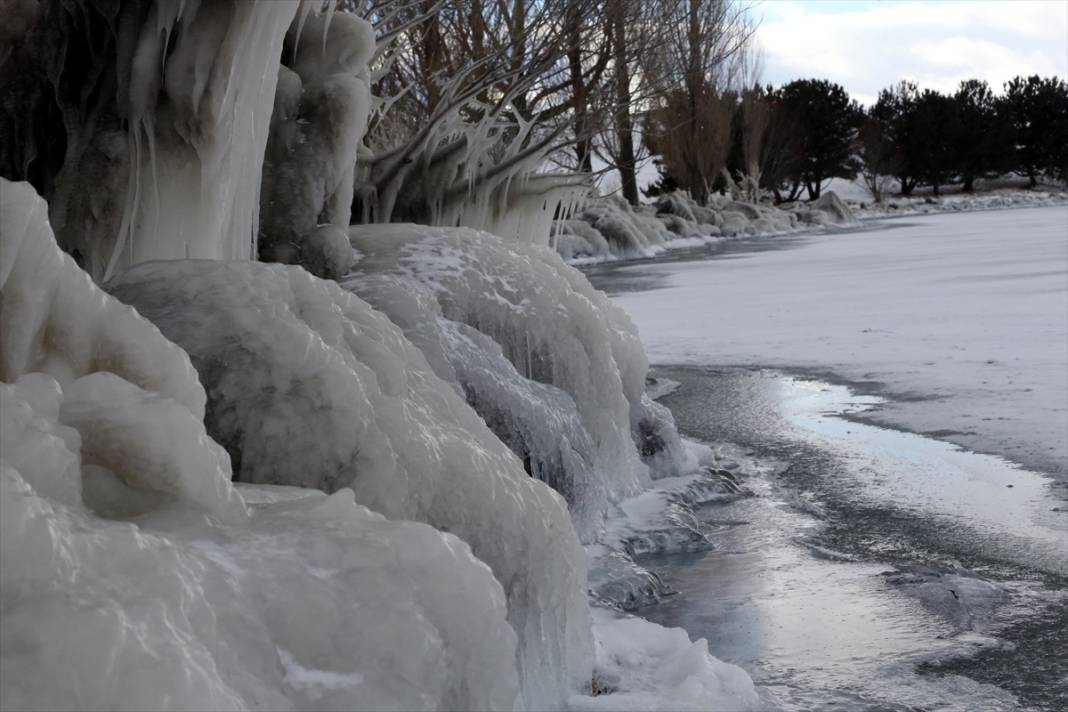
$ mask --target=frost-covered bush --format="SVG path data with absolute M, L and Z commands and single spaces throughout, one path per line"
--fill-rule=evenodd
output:
M 745 215 L 739 212 L 728 210 L 724 210 L 721 214 L 723 222 L 720 227 L 722 235 L 734 237 L 746 234 L 750 228 L 749 222 Z
M 680 216 L 692 222 L 697 222 L 697 218 L 693 211 L 694 203 L 687 196 L 680 192 L 675 192 L 661 196 L 655 203 L 656 210 L 658 214 L 667 214 Z
M 0 308 L 5 332 L 0 347 L 0 617 L 1 709 L 253 710 L 511 709 L 514 705 L 544 707 L 578 686 L 551 662 L 567 657 L 559 637 L 569 633 L 575 659 L 587 654 L 588 621 L 580 582 L 569 578 L 568 522 L 550 492 L 520 501 L 515 489 L 494 506 L 508 511 L 507 503 L 532 507 L 527 518 L 512 513 L 501 541 L 508 555 L 540 575 L 562 574 L 554 597 L 549 581 L 531 594 L 543 593 L 548 616 L 512 616 L 528 646 L 546 659 L 531 663 L 547 687 L 521 699 L 516 664 L 517 634 L 509 624 L 505 593 L 487 566 L 457 537 L 414 522 L 390 521 L 357 504 L 348 489 L 329 495 L 293 488 L 232 486 L 229 457 L 203 430 L 205 394 L 186 355 L 136 312 L 101 292 L 56 244 L 46 221 L 46 207 L 28 185 L 0 181 Z M 565 543 L 526 534 L 533 519 Z M 566 632 L 553 624 L 578 609 Z M 288 443 L 296 450 L 319 435 L 309 428 L 310 437 Z M 487 518 L 472 495 L 471 516 Z M 509 488 L 488 480 L 487 487 L 501 493 Z M 518 574 L 509 581 L 515 596 Z
M 490 428 L 522 461 L 527 472 L 549 485 L 564 496 L 583 539 L 591 539 L 596 522 L 600 522 L 607 497 L 603 472 L 595 471 L 595 445 L 572 397 L 555 386 L 538 382 L 521 375 L 491 338 L 466 324 L 444 318 L 433 292 L 426 284 L 379 274 L 362 274 L 345 285 L 373 304 L 381 306 L 404 331 L 406 336 L 423 351 L 434 371 L 454 387 L 479 414 Z
M 768 205 L 736 201 L 727 196 L 711 195 L 707 205 L 698 205 L 685 193 L 680 191 L 659 197 L 654 205 L 632 207 L 611 197 L 591 200 L 571 219 L 559 222 L 554 229 L 557 236 L 554 246 L 564 259 L 574 263 L 613 259 L 651 257 L 673 247 L 692 247 L 711 242 L 723 237 L 782 234 L 797 230 L 800 221 L 845 224 L 837 215 L 827 218 L 829 208 L 822 206 L 814 210 L 799 208 L 787 211 Z
M 672 214 L 660 214 L 658 219 L 668 231 L 676 236 L 684 238 L 693 238 L 700 237 L 704 234 L 713 235 L 719 232 L 718 227 L 709 225 L 702 228 L 695 222 L 680 215 Z
M 632 214 L 612 202 L 603 201 L 586 207 L 576 218 L 586 222 L 605 238 L 612 250 L 618 254 L 647 255 L 663 242 L 660 233 L 651 230 L 637 222 Z
M 332 491 L 351 486 L 359 503 L 392 518 L 418 520 L 461 537 L 506 588 L 509 620 L 518 635 L 520 683 L 526 705 L 538 708 L 554 706 L 589 679 L 589 632 L 583 556 L 562 498 L 525 473 L 520 462 L 451 387 L 433 373 L 425 358 L 385 316 L 333 282 L 321 281 L 298 267 L 239 262 L 175 261 L 148 263 L 131 268 L 106 286 L 112 294 L 132 305 L 189 353 L 209 396 L 205 421 L 209 433 L 230 452 L 236 477 L 243 482 L 294 485 Z

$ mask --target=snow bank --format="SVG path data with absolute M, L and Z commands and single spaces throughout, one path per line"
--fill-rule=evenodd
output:
M 208 272 L 190 291 L 210 295 L 212 278 L 254 273 L 261 290 L 201 319 L 225 329 L 240 323 L 265 336 L 233 345 L 231 374 L 247 377 L 245 395 L 263 409 L 266 395 L 300 402 L 300 373 L 248 349 L 264 342 L 304 353 L 311 381 L 320 373 L 346 397 L 360 390 L 368 396 L 348 407 L 362 413 L 373 404 L 383 424 L 408 437 L 396 470 L 364 458 L 362 493 L 397 498 L 377 504 L 449 520 L 448 527 L 477 541 L 509 591 L 460 538 L 419 523 L 390 521 L 356 503 L 351 489 L 328 495 L 292 487 L 232 486 L 228 454 L 203 431 L 204 393 L 186 355 L 134 311 L 101 292 L 53 242 L 43 203 L 25 183 L 0 183 L 0 297 L 5 334 L 0 349 L 4 383 L 0 387 L 0 607 L 4 623 L 0 644 L 3 709 L 500 709 L 559 706 L 567 695 L 589 684 L 589 619 L 584 598 L 582 556 L 559 498 L 523 474 L 512 456 L 429 370 L 395 328 L 352 296 L 295 268 L 209 262 L 149 263 L 143 269 L 161 280 L 147 293 L 179 292 L 160 275 Z M 321 419 L 247 432 L 246 440 L 281 436 L 295 458 L 332 434 Z M 300 313 L 322 328 L 269 329 L 291 305 L 283 296 L 290 286 L 303 297 Z M 398 470 L 429 449 L 439 458 L 436 470 L 407 474 Z M 240 312 L 266 292 L 278 302 Z M 335 432 L 345 429 L 345 412 L 334 402 Z M 348 343 L 371 365 L 343 355 Z M 177 298 L 163 310 L 172 315 L 185 311 Z M 215 395 L 208 402 L 209 419 L 220 417 Z M 307 465 L 327 473 L 326 461 Z
M 438 375 L 454 384 L 504 441 L 528 462 L 529 471 L 553 484 L 570 501 L 583 541 L 592 542 L 609 505 L 638 492 L 654 477 L 677 475 L 686 458 L 669 413 L 644 396 L 646 362 L 641 344 L 627 317 L 552 251 L 472 230 L 404 225 L 352 227 L 352 243 L 362 256 L 345 285 L 388 314 L 426 354 Z
M 536 709 L 558 705 L 569 690 L 578 689 L 589 680 L 589 627 L 585 596 L 585 564 L 563 501 L 548 488 L 525 474 L 522 465 L 448 385 L 433 374 L 424 357 L 388 319 L 357 297 L 296 267 L 250 263 L 177 261 L 142 264 L 132 268 L 107 285 L 110 292 L 156 323 L 166 336 L 187 349 L 208 392 L 207 431 L 228 449 L 239 481 L 318 488 L 328 492 L 351 486 L 360 503 L 389 517 L 423 521 L 463 538 L 506 587 L 509 619 L 519 638 L 519 670 L 525 704 Z

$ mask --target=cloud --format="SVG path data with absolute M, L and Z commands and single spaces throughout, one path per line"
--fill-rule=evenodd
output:
M 797 78 L 828 78 L 843 85 L 854 97 L 869 103 L 881 89 L 907 78 L 923 86 L 948 92 L 962 80 L 974 77 L 987 80 L 995 89 L 1017 74 L 1068 75 L 1068 3 L 1018 0 L 1011 2 L 769 2 L 756 9 L 764 18 L 756 36 L 765 54 L 765 81 L 777 84 Z

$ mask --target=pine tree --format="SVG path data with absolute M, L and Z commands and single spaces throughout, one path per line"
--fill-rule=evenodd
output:
M 811 200 L 819 198 L 823 181 L 836 177 L 851 179 L 856 177 L 859 166 L 855 158 L 854 145 L 862 111 L 841 86 L 825 80 L 796 80 L 784 86 L 781 91 L 781 100 L 785 110 L 796 116 L 801 142 L 798 148 L 802 159 L 793 178 L 804 185 Z
M 1012 168 L 1012 149 L 1015 141 L 1011 124 L 1006 120 L 1005 113 L 999 110 L 999 101 L 985 81 L 970 79 L 962 82 L 953 98 L 956 105 L 958 122 L 956 128 L 954 146 L 955 160 L 964 191 L 973 192 L 976 178 L 1001 174 Z
M 914 140 L 916 105 L 919 93 L 915 84 L 904 80 L 895 86 L 882 90 L 876 103 L 868 114 L 884 132 L 890 147 L 889 154 L 885 159 L 892 167 L 894 177 L 898 180 L 901 194 L 905 196 L 911 195 L 919 180 L 917 159 Z
M 1026 78 L 1016 77 L 1005 85 L 1004 110 L 1016 133 L 1015 169 L 1028 177 L 1031 187 L 1035 187 L 1040 174 L 1063 178 L 1068 160 L 1068 84 L 1056 77 L 1044 78 L 1034 75 Z

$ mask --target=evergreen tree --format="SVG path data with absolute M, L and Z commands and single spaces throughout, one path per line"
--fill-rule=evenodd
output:
M 1055 77 L 1045 78 L 1034 75 L 1026 78 L 1016 77 L 1005 85 L 1004 114 L 1011 123 L 1016 135 L 1015 169 L 1028 177 L 1032 187 L 1036 186 L 1038 177 L 1044 174 L 1063 179 L 1068 161 L 1068 86 L 1065 81 Z
M 824 80 L 796 80 L 781 88 L 781 101 L 785 110 L 797 118 L 800 142 L 797 147 L 802 158 L 792 178 L 805 186 L 810 199 L 819 198 L 823 181 L 836 177 L 851 179 L 856 177 L 859 166 L 854 155 L 854 144 L 862 112 L 859 106 L 840 85 Z
M 1012 127 L 1003 111 L 999 111 L 999 101 L 985 81 L 970 79 L 962 82 L 953 98 L 956 105 L 957 117 L 954 145 L 955 160 L 958 174 L 963 184 L 963 190 L 973 192 L 975 178 L 1001 174 L 1012 168 L 1012 150 L 1015 140 Z
M 884 158 L 892 168 L 894 177 L 898 180 L 901 194 L 905 196 L 911 195 L 919 180 L 919 161 L 916 154 L 914 141 L 916 106 L 919 96 L 918 89 L 914 83 L 903 81 L 895 86 L 882 90 L 876 103 L 869 112 L 869 116 L 884 133 L 890 147 L 888 155 Z
M 915 172 L 920 181 L 932 187 L 934 195 L 938 195 L 941 186 L 949 182 L 954 175 L 956 166 L 955 146 L 959 120 L 955 99 L 931 90 L 924 90 L 916 99 L 911 125 L 911 143 L 909 147 Z

